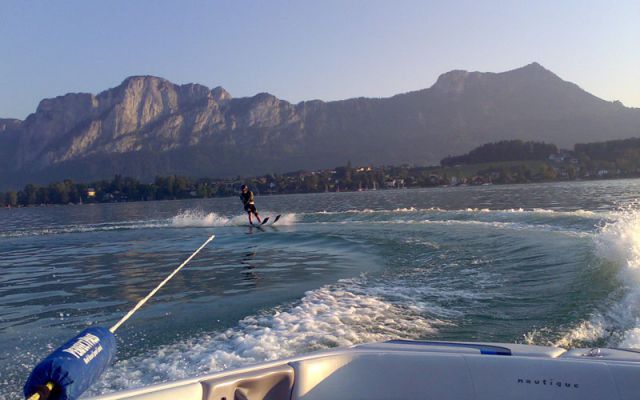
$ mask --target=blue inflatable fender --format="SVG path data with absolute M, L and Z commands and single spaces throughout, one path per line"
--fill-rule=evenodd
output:
M 108 329 L 100 327 L 92 327 L 85 330 L 58 348 L 35 367 L 24 386 L 24 395 L 28 397 L 42 390 L 48 383 L 52 383 L 53 387 L 48 398 L 52 400 L 75 400 L 97 380 L 114 359 L 116 352 L 116 338 Z

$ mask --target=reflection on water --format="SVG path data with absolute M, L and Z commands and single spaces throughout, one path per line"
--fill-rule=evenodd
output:
M 240 263 L 244 266 L 245 271 L 242 272 L 243 279 L 249 287 L 256 287 L 260 278 L 256 270 L 256 265 L 251 262 L 256 258 L 256 253 L 255 251 L 249 252 L 245 254 Z

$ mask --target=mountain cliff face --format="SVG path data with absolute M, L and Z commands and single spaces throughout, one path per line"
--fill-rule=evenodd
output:
M 197 84 L 177 85 L 158 77 L 138 76 L 128 78 L 119 86 L 96 95 L 83 93 L 71 94 L 41 101 L 36 111 L 23 121 L 0 119 L 0 186 L 11 186 L 69 178 L 82 181 L 109 177 L 116 173 L 145 179 L 173 173 L 195 176 L 220 176 L 255 174 L 339 165 L 349 160 L 355 163 L 434 163 L 446 155 L 462 153 L 486 142 L 507 139 L 543 140 L 567 147 L 580 142 L 640 136 L 640 110 L 604 101 L 561 79 L 538 64 L 534 63 L 515 70 L 502 73 L 454 71 L 443 74 L 431 88 L 382 99 L 359 98 L 333 102 L 311 101 L 292 104 L 265 93 L 248 98 L 235 99 L 221 87 L 211 89 Z

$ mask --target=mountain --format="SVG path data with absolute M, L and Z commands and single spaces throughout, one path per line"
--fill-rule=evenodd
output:
M 137 76 L 126 78 L 121 85 L 98 94 L 72 93 L 41 101 L 36 111 L 24 120 L 0 119 L 0 187 L 20 186 L 28 182 L 42 183 L 67 178 L 84 181 L 110 177 L 117 173 L 148 180 L 157 175 L 175 174 L 216 177 L 259 174 L 342 165 L 349 159 L 355 164 L 436 163 L 448 154 L 461 154 L 484 143 L 509 139 L 547 141 L 566 148 L 576 143 L 640 136 L 640 109 L 627 108 L 618 102 L 607 102 L 560 78 L 536 62 L 520 68 L 502 73 L 451 71 L 441 75 L 432 87 L 387 98 L 360 98 L 329 102 L 315 100 L 292 104 L 265 92 L 248 98 L 234 98 L 221 87 L 212 89 L 196 84 L 177 85 L 159 77 Z

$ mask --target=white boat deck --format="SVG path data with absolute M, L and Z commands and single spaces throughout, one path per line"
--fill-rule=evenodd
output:
M 604 349 L 578 349 L 567 351 L 561 348 L 497 343 L 460 343 L 393 341 L 361 345 L 345 349 L 336 349 L 211 375 L 101 396 L 95 399 L 108 400 L 124 399 L 139 400 L 181 399 L 188 400 L 253 400 L 257 399 L 290 400 L 368 399 L 373 400 L 399 399 L 484 400 L 507 399 L 589 399 L 623 400 L 640 399 L 640 353 L 628 350 Z

